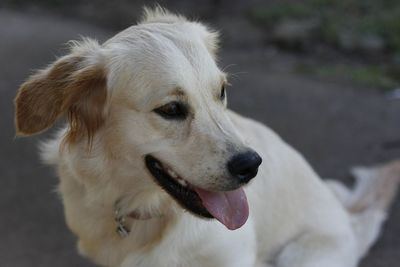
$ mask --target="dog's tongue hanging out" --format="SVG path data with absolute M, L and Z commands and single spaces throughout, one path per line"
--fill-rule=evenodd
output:
M 241 188 L 233 191 L 217 192 L 213 192 L 204 190 L 199 188 L 195 188 L 195 190 L 201 199 L 203 205 L 208 211 L 212 215 L 229 229 L 234 230 L 244 225 L 248 218 L 249 214 L 249 209 L 247 199 L 244 190 Z

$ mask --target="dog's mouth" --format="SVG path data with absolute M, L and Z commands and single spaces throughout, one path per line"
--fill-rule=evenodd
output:
M 210 191 L 194 186 L 189 183 L 170 168 L 162 163 L 152 155 L 145 155 L 145 163 L 148 169 L 159 185 L 185 209 L 203 218 L 215 218 L 223 224 L 230 230 L 234 230 L 241 227 L 247 220 L 249 214 L 249 210 L 246 196 L 242 187 L 233 191 L 224 191 L 218 192 Z

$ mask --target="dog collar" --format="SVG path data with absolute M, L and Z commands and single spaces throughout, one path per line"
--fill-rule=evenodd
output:
M 127 237 L 130 233 L 130 230 L 126 223 L 127 219 L 140 220 L 148 220 L 158 216 L 152 216 L 149 214 L 142 214 L 136 211 L 134 211 L 128 214 L 122 214 L 120 208 L 115 208 L 114 215 L 114 221 L 115 221 L 117 225 L 116 232 L 123 238 Z
M 115 221 L 117 225 L 116 231 L 122 239 L 128 236 L 130 232 L 130 230 L 126 225 L 126 215 L 122 215 L 119 208 L 114 210 L 114 221 Z

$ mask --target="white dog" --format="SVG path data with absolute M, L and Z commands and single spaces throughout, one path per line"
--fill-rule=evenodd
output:
M 226 90 L 227 76 L 216 66 L 217 34 L 200 24 L 157 8 L 146 11 L 144 21 L 121 32 L 102 45 L 90 39 L 72 43 L 71 53 L 59 59 L 44 70 L 37 73 L 22 85 L 16 98 L 16 128 L 19 135 L 30 135 L 49 129 L 62 114 L 68 115 L 68 124 L 55 139 L 44 144 L 43 155 L 47 162 L 57 167 L 67 223 L 71 230 L 79 237 L 79 252 L 103 266 L 139 267 L 216 266 L 242 267 L 265 266 L 288 267 L 354 267 L 376 239 L 390 202 L 394 197 L 400 174 L 400 164 L 396 162 L 385 168 L 357 169 L 355 174 L 361 178 L 353 192 L 336 182 L 325 183 L 318 177 L 302 157 L 268 128 L 252 120 L 239 116 L 226 108 Z

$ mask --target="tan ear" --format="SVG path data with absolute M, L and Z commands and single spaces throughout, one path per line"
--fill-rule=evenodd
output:
M 45 130 L 52 126 L 59 117 L 64 114 L 68 114 L 70 128 L 67 136 L 67 140 L 73 142 L 84 136 L 91 138 L 96 130 L 103 124 L 107 97 L 107 81 L 105 67 L 94 60 L 94 51 L 85 51 L 84 44 L 82 45 L 75 43 L 76 46 L 71 54 L 63 57 L 45 69 L 32 76 L 21 86 L 15 99 L 15 118 L 16 130 L 18 135 L 31 135 Z

